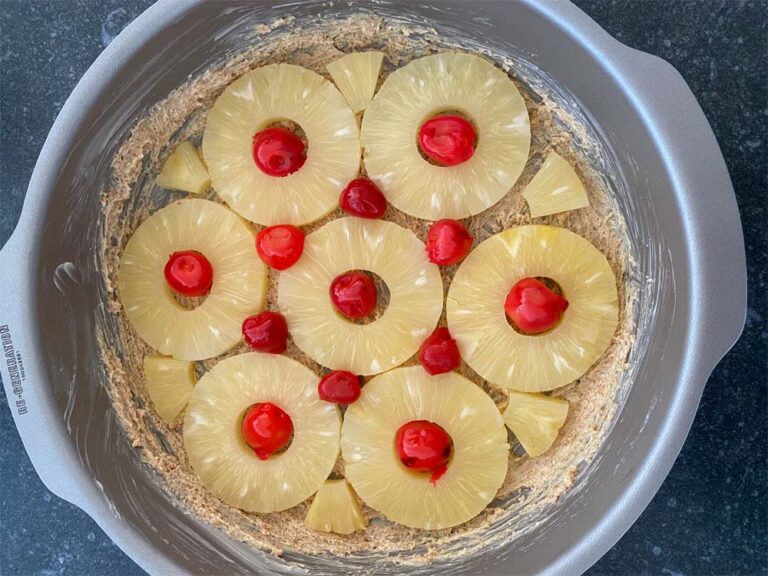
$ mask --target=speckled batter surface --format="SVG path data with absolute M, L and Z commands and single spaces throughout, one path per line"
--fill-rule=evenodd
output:
M 499 204 L 466 221 L 477 243 L 507 228 L 532 222 L 522 192 L 550 150 L 555 150 L 574 164 L 589 193 L 591 208 L 536 219 L 534 223 L 558 225 L 586 237 L 606 256 L 616 274 L 620 306 L 619 327 L 608 351 L 580 380 L 553 393 L 570 402 L 570 414 L 554 447 L 541 458 L 528 459 L 513 437 L 508 474 L 496 498 L 482 514 L 462 526 L 435 532 L 409 529 L 390 523 L 368 507 L 363 511 L 372 522 L 367 530 L 348 536 L 321 534 L 306 529 L 303 524 L 308 502 L 281 513 L 246 514 L 219 501 L 208 492 L 188 465 L 182 443 L 182 416 L 170 428 L 158 418 L 147 395 L 142 372 L 142 356 L 155 352 L 138 339 L 122 312 L 117 291 L 116 272 L 123 247 L 134 230 L 151 212 L 186 194 L 164 191 L 154 186 L 154 178 L 174 144 L 189 138 L 200 144 L 206 112 L 227 84 L 249 69 L 269 63 L 286 62 L 302 65 L 328 77 L 324 65 L 348 51 L 373 48 L 386 52 L 385 73 L 415 57 L 454 48 L 429 30 L 411 30 L 372 17 L 358 17 L 333 29 L 298 29 L 289 22 L 276 22 L 277 35 L 269 26 L 255 33 L 268 34 L 270 39 L 218 68 L 214 68 L 189 81 L 152 109 L 136 126 L 113 161 L 114 184 L 102 194 L 104 277 L 110 296 L 104 320 L 116 326 L 112 336 L 101 334 L 100 345 L 111 376 L 110 392 L 115 409 L 136 450 L 159 475 L 168 493 L 190 512 L 229 532 L 233 537 L 280 555 L 285 549 L 313 554 L 358 555 L 372 550 L 392 552 L 397 560 L 417 565 L 435 558 L 472 554 L 481 548 L 514 538 L 546 518 L 548 507 L 570 488 L 595 455 L 611 425 L 622 387 L 633 338 L 633 293 L 624 224 L 593 155 L 600 153 L 585 126 L 539 87 L 523 81 L 511 61 L 494 62 L 509 72 L 524 95 L 531 120 L 532 142 L 530 158 L 520 179 Z M 430 223 L 414 219 L 390 207 L 385 218 L 412 230 L 423 240 Z M 459 371 L 485 389 L 503 410 L 507 395 L 463 365 Z M 287 354 L 321 374 L 322 368 L 304 355 L 290 341 Z M 271 270 L 267 309 L 276 309 L 276 274 Z M 200 373 L 224 357 L 247 351 L 243 344 L 224 355 L 198 364 Z M 446 292 L 457 267 L 442 269 Z M 342 213 L 338 212 L 305 228 L 308 233 Z M 211 189 L 206 197 L 221 202 Z

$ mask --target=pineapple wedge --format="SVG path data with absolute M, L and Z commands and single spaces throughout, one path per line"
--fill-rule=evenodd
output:
M 378 184 L 395 207 L 415 217 L 430 220 L 448 218 L 461 219 L 481 212 L 498 202 L 511 188 L 520 175 L 527 160 L 530 146 L 530 124 L 525 102 L 511 79 L 501 70 L 482 58 L 464 53 L 443 53 L 416 59 L 389 75 L 367 109 L 362 121 L 361 136 L 368 176 Z M 421 125 L 433 115 L 447 111 L 458 111 L 466 115 L 475 125 L 479 137 L 473 157 L 456 166 L 446 167 L 431 164 L 421 156 L 416 136 Z
M 203 360 L 223 353 L 242 340 L 241 326 L 244 318 L 259 311 L 263 307 L 267 285 L 266 265 L 254 254 L 255 235 L 247 224 L 223 205 L 202 199 L 184 199 L 158 210 L 140 225 L 128 242 L 121 258 L 118 276 L 119 296 L 127 317 L 140 337 L 162 354 L 189 361 Z M 164 269 L 170 254 L 184 250 L 197 250 L 207 257 L 213 268 L 213 285 L 205 301 L 193 310 L 185 309 L 176 301 L 164 278 Z
M 364 528 L 368 525 L 367 519 L 363 516 L 360 506 L 351 488 L 345 479 L 338 480 L 327 480 L 317 492 L 305 518 L 305 525 L 312 530 L 347 535 Z
M 146 386 L 150 398 L 157 412 L 166 423 L 172 424 L 187 404 L 195 385 L 196 377 L 193 363 L 166 357 L 146 356 L 143 361 Z
M 455 372 L 430 377 L 420 365 L 389 371 L 374 378 L 363 387 L 361 398 L 347 409 L 343 423 L 341 445 L 347 478 L 363 501 L 393 521 L 410 527 L 432 530 L 447 528 L 464 523 L 479 514 L 495 496 L 507 473 L 509 446 L 502 416 L 491 398 L 472 382 Z M 429 475 L 412 471 L 404 466 L 397 455 L 394 440 L 397 430 L 411 420 L 428 420 L 441 426 L 452 437 L 453 453 L 445 474 L 432 485 Z
M 288 224 L 303 225 L 327 215 L 337 207 L 339 195 L 346 184 L 357 176 L 360 165 L 359 129 L 356 118 L 341 94 L 333 84 L 316 73 L 295 65 L 273 64 L 250 71 L 228 86 L 218 98 L 207 116 L 202 148 L 216 192 L 237 212 L 249 220 L 264 225 Z M 285 177 L 270 176 L 259 169 L 253 159 L 253 136 L 277 121 L 295 121 L 303 130 L 308 142 L 306 161 L 300 169 Z
M 478 245 L 461 264 L 449 289 L 447 301 L 447 318 L 450 332 L 457 341 L 463 359 L 483 378 L 504 388 L 526 392 L 541 392 L 564 386 L 582 376 L 602 355 L 610 344 L 618 322 L 618 301 L 615 277 L 608 261 L 590 242 L 578 235 L 562 228 L 540 225 L 528 225 L 505 230 Z M 508 292 L 515 283 L 527 277 L 548 277 L 558 283 L 570 304 L 560 323 L 549 332 L 537 335 L 524 335 L 514 330 L 507 320 L 504 304 Z
M 193 392 L 184 421 L 184 446 L 191 466 L 209 490 L 227 504 L 251 512 L 275 512 L 295 506 L 315 493 L 331 472 L 338 457 L 341 416 L 336 405 L 321 400 L 317 394 L 317 375 L 301 364 L 285 356 L 252 352 L 228 358 L 220 362 L 201 378 Z M 287 412 L 293 424 L 293 437 L 288 449 L 261 461 L 246 443 L 241 432 L 242 419 L 249 406 L 260 402 L 271 402 Z
M 524 190 L 523 195 L 527 202 L 530 210 L 531 216 L 535 218 L 582 208 L 589 206 L 589 200 L 584 186 L 572 166 L 558 154 L 552 151 L 547 157 L 539 170 Z
M 369 375 L 385 371 L 401 364 L 416 353 L 423 340 L 433 331 L 441 315 L 443 304 L 442 280 L 438 267 L 428 261 L 424 245 L 413 233 L 391 222 L 348 217 L 332 221 L 306 237 L 302 257 L 295 265 L 281 273 L 278 288 L 278 304 L 288 323 L 292 337 L 297 346 L 321 365 L 336 370 L 348 370 L 356 374 Z M 388 286 L 391 302 L 380 318 L 370 324 L 354 324 L 336 312 L 329 296 L 329 288 L 335 277 L 351 270 L 367 270 L 379 275 Z
M 371 101 L 374 95 L 383 62 L 384 54 L 380 52 L 359 52 L 346 55 L 327 65 L 327 69 L 337 87 L 341 92 L 354 113 L 362 112 Z
M 168 158 L 156 180 L 157 185 L 166 189 L 186 191 L 195 194 L 203 194 L 210 183 L 210 177 L 207 169 L 194 146 L 189 142 L 182 142 Z
M 569 403 L 565 400 L 551 397 L 541 394 L 534 394 L 509 391 L 509 403 L 504 413 L 504 419 L 506 424 L 519 440 L 529 457 L 537 457 L 546 452 L 553 444 L 557 438 L 558 432 L 565 422 L 569 411 Z

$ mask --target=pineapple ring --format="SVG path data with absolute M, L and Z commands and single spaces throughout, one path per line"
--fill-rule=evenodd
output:
M 505 388 L 525 392 L 541 392 L 561 387 L 581 377 L 602 355 L 610 344 L 618 322 L 618 300 L 615 276 L 605 256 L 586 239 L 565 229 L 542 225 L 527 225 L 506 230 L 481 243 L 461 264 L 448 291 L 447 318 L 450 331 L 458 343 L 463 359 L 483 378 Z M 558 283 L 570 304 L 559 324 L 549 332 L 539 335 L 524 335 L 515 331 L 507 321 L 504 302 L 510 288 L 525 277 L 549 277 Z
M 127 317 L 140 337 L 159 352 L 177 359 L 195 361 L 209 358 L 223 353 L 242 339 L 241 326 L 243 318 L 260 310 L 264 302 L 267 285 L 266 267 L 254 253 L 255 235 L 244 221 L 222 205 L 203 199 L 186 199 L 174 203 L 157 211 L 140 225 L 128 242 L 120 262 L 118 277 L 120 299 Z M 196 250 L 204 254 L 214 268 L 214 280 L 210 293 L 201 305 L 192 310 L 185 309 L 176 301 L 164 277 L 164 267 L 171 253 L 183 250 Z
M 365 163 L 368 176 L 379 184 L 390 202 L 397 208 L 415 217 L 430 220 L 446 218 L 460 219 L 479 213 L 498 202 L 512 187 L 520 175 L 527 160 L 530 146 L 530 123 L 525 103 L 515 85 L 505 73 L 480 57 L 458 53 L 443 53 L 417 59 L 390 74 L 366 111 L 362 121 L 361 138 L 365 153 Z M 478 130 L 478 141 L 473 157 L 464 162 L 450 167 L 432 165 L 420 156 L 417 140 L 417 132 L 421 124 L 435 114 L 447 110 L 458 110 L 470 117 Z
M 249 512 L 275 512 L 295 506 L 315 493 L 331 472 L 338 457 L 341 417 L 337 406 L 320 400 L 317 394 L 317 376 L 303 365 L 285 356 L 252 352 L 228 358 L 220 362 L 200 379 L 191 397 L 184 422 L 184 445 L 191 466 L 212 493 L 226 503 Z M 262 461 L 258 459 L 242 437 L 241 424 L 244 413 L 252 405 L 259 402 L 271 402 L 285 410 L 293 422 L 293 440 L 286 450 Z
M 466 522 L 481 512 L 494 497 L 505 478 L 508 465 L 509 446 L 502 416 L 491 398 L 469 380 L 455 372 L 430 377 L 420 365 L 393 370 L 378 376 L 364 386 L 359 400 L 347 409 L 342 427 L 341 444 L 346 476 L 359 496 L 371 507 L 383 513 L 388 519 L 410 527 L 430 530 L 448 528 Z M 426 420 L 434 422 L 446 430 L 453 440 L 452 458 L 445 473 L 434 485 L 429 482 L 429 475 L 409 471 L 399 460 L 395 446 L 395 434 L 402 425 L 413 420 Z
M 207 116 L 202 148 L 215 190 L 234 210 L 249 220 L 264 225 L 286 224 L 303 225 L 323 217 L 337 207 L 339 194 L 347 183 L 357 176 L 360 164 L 359 132 L 356 118 L 341 94 L 330 82 L 312 71 L 290 64 L 273 64 L 248 72 L 227 87 L 217 100 Z M 289 120 L 301 126 L 309 143 L 305 163 L 299 170 L 285 177 L 273 177 L 262 172 L 255 164 L 252 151 L 254 134 L 276 121 Z
M 332 221 L 306 237 L 302 258 L 291 268 L 281 273 L 278 289 L 278 304 L 287 320 L 293 340 L 299 348 L 323 366 L 336 370 L 348 370 L 361 375 L 376 374 L 400 365 L 413 355 L 437 324 L 443 308 L 443 285 L 438 267 L 428 261 L 424 244 L 411 232 L 391 222 L 348 217 Z M 368 270 L 380 276 L 390 289 L 390 302 L 381 317 L 369 324 L 354 324 L 337 313 L 329 296 L 329 287 L 337 276 L 351 270 Z

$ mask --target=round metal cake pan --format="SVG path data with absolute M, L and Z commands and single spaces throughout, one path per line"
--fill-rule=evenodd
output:
M 109 177 L 109 160 L 135 121 L 189 77 L 205 69 L 243 24 L 267 23 L 288 13 L 297 18 L 366 11 L 392 17 L 405 15 L 478 42 L 522 55 L 566 88 L 600 130 L 632 195 L 620 204 L 639 254 L 638 271 L 652 280 L 663 271 L 667 280 L 654 288 L 640 304 L 653 312 L 653 330 L 642 349 L 633 354 L 634 380 L 598 456 L 545 522 L 505 546 L 468 557 L 458 564 L 420 567 L 419 573 L 484 574 L 581 574 L 622 536 L 655 494 L 683 445 L 709 374 L 742 332 L 746 306 L 746 271 L 742 232 L 733 190 L 722 155 L 705 116 L 681 76 L 668 63 L 620 44 L 574 6 L 562 0 L 325 3 L 303 2 L 280 4 L 255 0 L 161 0 L 133 22 L 96 60 L 66 102 L 45 143 L 32 176 L 18 226 L 0 254 L 4 290 L 0 303 L 0 373 L 19 433 L 38 474 L 51 491 L 85 510 L 130 557 L 151 574 L 293 573 L 302 571 L 234 540 L 174 506 L 119 429 L 102 382 L 93 367 L 98 358 L 93 313 L 100 306 L 98 273 L 89 264 L 98 245 L 99 195 Z M 343 563 L 287 555 L 322 574 L 343 570 Z

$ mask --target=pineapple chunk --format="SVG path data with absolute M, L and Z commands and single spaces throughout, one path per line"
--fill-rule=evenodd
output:
M 431 220 L 446 218 L 461 219 L 481 212 L 498 202 L 510 189 L 519 177 L 527 160 L 530 146 L 530 124 L 525 102 L 511 79 L 501 70 L 479 57 L 461 53 L 443 53 L 417 59 L 389 75 L 367 109 L 362 121 L 361 138 L 365 153 L 365 163 L 368 176 L 378 184 L 395 207 L 415 217 Z M 432 116 L 443 111 L 460 111 L 474 123 L 478 133 L 478 141 L 473 157 L 450 168 L 431 164 L 420 156 L 416 135 L 421 125 Z
M 212 493 L 226 503 L 249 512 L 275 512 L 295 506 L 315 493 L 331 472 L 338 457 L 341 416 L 336 405 L 322 401 L 317 394 L 317 376 L 301 364 L 285 356 L 252 352 L 228 358 L 220 362 L 201 378 L 193 392 L 184 421 L 184 446 L 191 466 Z M 243 416 L 250 406 L 260 402 L 272 402 L 289 414 L 293 424 L 293 438 L 287 449 L 261 461 L 243 439 L 241 429 Z
M 144 361 L 144 370 L 146 386 L 150 398 L 157 412 L 166 423 L 172 424 L 187 404 L 195 385 L 196 378 L 195 376 L 194 363 L 165 357 L 145 356 Z
M 463 359 L 483 378 L 504 388 L 526 392 L 541 392 L 564 386 L 582 376 L 602 355 L 610 344 L 618 322 L 618 303 L 616 281 L 609 262 L 589 241 L 566 229 L 541 225 L 527 225 L 506 230 L 488 239 L 474 249 L 460 266 L 449 289 L 447 301 L 447 320 L 452 335 L 457 341 Z M 558 283 L 570 304 L 560 323 L 548 333 L 534 335 L 517 333 L 507 321 L 504 305 L 508 292 L 515 283 L 527 277 L 548 277 Z
M 442 280 L 438 267 L 428 261 L 424 244 L 411 232 L 391 222 L 348 217 L 332 221 L 306 237 L 302 258 L 291 268 L 281 273 L 278 288 L 278 304 L 288 322 L 293 340 L 299 348 L 319 363 L 334 370 L 348 370 L 361 375 L 376 374 L 402 364 L 416 352 L 422 342 L 434 329 L 442 312 L 443 302 Z M 335 277 L 351 270 L 367 270 L 378 274 L 386 283 L 390 293 L 390 304 L 379 319 L 369 324 L 354 324 L 336 312 L 329 296 L 329 288 Z
M 347 409 L 343 423 L 341 445 L 347 478 L 363 501 L 393 521 L 411 527 L 432 530 L 447 528 L 464 523 L 479 514 L 495 496 L 506 476 L 509 446 L 502 416 L 491 398 L 472 382 L 455 372 L 430 377 L 420 365 L 392 370 L 378 376 L 363 386 L 361 398 Z M 395 435 L 400 426 L 412 420 L 428 420 L 441 426 L 453 439 L 453 453 L 446 472 L 433 485 L 428 475 L 409 470 L 400 461 L 394 446 Z
M 223 353 L 242 339 L 241 325 L 244 318 L 259 311 L 263 306 L 267 285 L 266 266 L 254 254 L 255 237 L 249 226 L 239 217 L 220 204 L 201 199 L 185 199 L 160 209 L 140 225 L 128 242 L 121 258 L 118 276 L 119 296 L 127 317 L 140 337 L 159 352 L 181 360 L 202 360 Z M 164 269 L 170 254 L 184 250 L 197 250 L 207 257 L 213 268 L 213 285 L 205 301 L 193 310 L 184 309 L 175 299 L 164 278 Z
M 330 82 L 314 72 L 290 64 L 273 64 L 248 72 L 227 87 L 217 100 L 207 116 L 202 149 L 216 192 L 237 212 L 249 220 L 264 225 L 286 224 L 303 225 L 327 215 L 337 207 L 339 195 L 346 184 L 357 176 L 360 165 L 360 146 L 357 120 L 339 91 Z M 285 120 L 294 122 L 302 128 L 308 141 L 306 161 L 300 169 L 285 177 L 270 176 L 259 169 L 253 159 L 253 136 L 275 122 Z
M 345 479 L 338 480 L 327 480 L 320 488 L 314 498 L 305 518 L 305 525 L 312 530 L 347 535 L 366 527 L 368 523 L 352 490 Z
M 570 404 L 565 400 L 551 397 L 541 394 L 533 394 L 510 391 L 508 406 L 504 413 L 504 419 L 506 424 L 519 440 L 529 457 L 536 457 L 546 452 L 554 443 L 560 429 L 566 420 Z
M 540 169 L 526 187 L 523 193 L 529 207 L 531 216 L 535 218 L 582 208 L 589 206 L 589 200 L 583 184 L 572 166 L 558 154 L 552 151 L 547 157 Z
M 189 142 L 182 142 L 167 159 L 156 181 L 157 185 L 167 189 L 186 191 L 195 194 L 202 194 L 207 188 L 210 182 L 210 177 L 207 169 L 194 146 Z
M 361 112 L 366 108 L 373 98 L 383 62 L 384 54 L 380 52 L 361 52 L 348 54 L 327 65 L 327 69 L 336 85 L 343 95 L 354 113 Z

